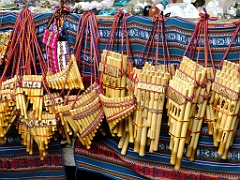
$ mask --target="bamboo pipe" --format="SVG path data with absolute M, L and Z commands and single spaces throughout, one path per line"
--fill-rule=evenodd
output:
M 124 145 L 125 140 L 128 133 L 125 131 L 123 131 L 123 134 L 121 138 L 120 139 L 120 140 L 118 144 L 118 148 L 122 149 Z
M 128 132 L 124 141 L 123 147 L 121 151 L 122 156 L 123 155 L 126 155 L 129 142 L 129 135 Z
M 134 152 L 139 152 L 140 148 L 140 144 L 142 131 L 143 119 L 142 121 L 143 109 L 142 111 L 139 107 L 140 110 L 137 111 L 136 119 L 135 121 L 138 127 L 137 128 L 137 135 L 135 139 L 134 146 Z M 144 106 L 144 103 L 146 91 L 142 90 L 140 90 L 138 91 L 137 102 L 139 99 L 139 102 L 138 102 L 141 108 Z M 143 83 L 147 81 L 147 76 L 145 72 L 142 72 L 140 76 L 140 81 L 143 82 Z
M 140 88 L 138 88 L 138 87 L 140 83 L 136 84 L 138 85 L 134 85 L 136 86 L 136 93 L 135 95 L 137 100 L 137 104 L 138 108 L 135 111 L 134 116 L 134 120 L 137 125 L 140 125 L 141 121 L 140 120 L 142 116 L 142 110 L 140 108 L 142 107 L 139 107 L 141 103 L 141 96 L 142 96 L 141 94 L 142 92 Z M 134 138 L 138 137 L 137 136 L 138 131 L 140 131 L 139 127 L 135 126 L 134 131 Z M 143 75 L 144 75 L 143 73 L 139 73 L 139 82 L 144 82 L 143 81 Z
M 240 107 L 240 100 L 236 101 L 230 101 L 229 104 L 229 113 L 231 114 L 226 117 L 226 121 L 225 124 L 221 138 L 220 145 L 218 150 L 218 154 L 221 155 L 224 153 L 224 149 L 226 146 L 226 142 L 231 140 L 228 137 L 231 132 L 234 128 L 235 122 L 237 118 L 236 116 L 231 116 L 231 115 L 238 114 Z M 240 91 L 240 85 L 235 84 L 232 82 L 230 83 L 234 84 L 231 86 L 234 91 L 239 93 Z
M 160 135 L 162 120 L 162 114 L 165 98 L 165 93 L 161 93 L 163 94 L 160 94 L 160 98 L 158 100 L 158 110 L 160 110 L 160 111 L 157 115 L 156 123 L 155 136 L 153 142 L 153 150 L 156 151 L 158 150 L 158 147 Z M 168 79 L 164 78 L 162 78 L 160 84 L 164 86 L 166 86 L 167 85 Z M 154 124 L 151 125 L 154 127 Z M 157 81 L 158 83 L 158 80 Z M 153 133 L 154 135 L 154 132 Z
M 191 157 L 193 146 L 193 145 L 195 141 L 196 134 L 198 133 L 197 128 L 198 128 L 199 120 L 200 122 L 202 117 L 203 119 L 202 113 L 201 115 L 202 110 L 203 102 L 199 102 L 198 103 L 196 106 L 197 111 L 192 120 L 192 123 L 188 130 L 188 136 L 187 134 L 188 138 L 187 137 L 186 141 L 188 144 L 186 155 L 186 157 Z M 203 89 L 201 88 L 200 96 L 204 96 L 205 94 L 205 89 Z M 200 98 L 200 101 L 202 101 L 202 98 Z M 199 101 L 199 97 L 198 100 Z M 202 104 L 199 104 L 200 103 Z
M 224 98 L 225 101 L 223 107 L 221 109 L 223 112 L 221 116 L 222 116 L 221 118 L 219 127 L 217 137 L 217 141 L 220 142 L 221 140 L 224 129 L 226 123 L 227 117 L 229 115 L 225 114 L 228 113 L 230 108 L 231 100 L 228 98 Z M 228 81 L 225 83 L 227 88 L 234 89 L 235 89 L 236 86 L 234 85 L 237 85 L 230 81 Z M 222 103 L 223 105 L 223 102 Z M 219 113 L 218 114 L 219 116 Z
M 172 140 L 173 142 L 171 156 L 170 160 L 170 164 L 174 165 L 175 164 L 176 164 L 177 155 L 179 147 L 178 145 L 180 140 L 178 139 L 183 138 L 185 138 L 185 136 L 181 136 L 183 129 L 182 129 L 185 122 L 180 122 L 183 120 L 187 120 L 189 119 L 185 118 L 184 113 L 187 111 L 190 111 L 190 109 L 187 109 L 187 106 L 189 103 L 188 101 L 187 105 L 184 104 L 180 106 L 177 107 L 178 111 L 177 113 L 176 120 L 175 119 L 173 120 L 175 125 L 173 128 L 172 133 L 173 135 Z M 186 96 L 190 97 L 191 96 L 188 89 L 186 88 L 178 87 L 180 88 L 177 88 L 180 93 L 184 95 L 182 96 Z M 187 112 L 189 113 L 191 112 Z
M 139 154 L 140 156 L 144 156 L 145 154 L 145 149 L 147 138 L 147 134 L 148 126 L 147 128 L 148 122 L 147 123 L 148 119 L 148 112 L 150 96 L 150 92 L 149 91 L 145 91 L 144 107 L 142 115 L 143 126 L 141 134 L 141 138 L 140 145 Z M 152 79 L 152 76 L 151 75 L 147 75 L 147 84 L 151 83 Z
M 185 142 L 186 132 L 187 134 L 188 123 L 183 123 L 181 132 L 180 137 L 184 137 L 182 138 L 181 138 L 178 146 L 177 157 L 176 162 L 174 168 L 177 170 L 181 169 L 180 168 L 182 158 L 183 154 L 183 153 Z M 186 107 L 184 113 L 184 119 L 182 120 L 187 121 L 189 120 L 190 112 L 191 102 L 187 102 Z M 190 97 L 192 96 L 193 91 L 194 87 L 190 85 L 189 86 L 187 96 Z
M 195 140 L 193 144 L 192 151 L 190 158 L 190 161 L 193 161 L 194 160 L 194 156 L 195 156 L 198 143 L 200 135 L 200 131 L 202 127 L 203 120 L 203 117 L 205 113 L 207 104 L 207 100 L 204 100 L 201 110 L 200 114 L 200 118 L 202 118 L 202 119 L 199 120 L 198 125 L 196 131 L 198 132 L 195 136 Z

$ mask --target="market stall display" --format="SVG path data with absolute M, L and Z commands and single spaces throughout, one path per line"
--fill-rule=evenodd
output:
M 182 172 L 187 174 L 186 170 L 191 164 L 195 174 L 200 168 L 205 178 L 210 170 L 216 170 L 219 159 L 216 153 L 224 160 L 220 169 L 224 167 L 234 167 L 226 176 L 235 178 L 238 171 L 235 165 L 239 162 L 239 158 L 235 158 L 239 141 L 239 66 L 238 62 L 239 48 L 238 42 L 234 43 L 230 52 L 229 61 L 218 61 L 226 49 L 225 45 L 215 39 L 220 38 L 219 31 L 227 33 L 220 34 L 230 39 L 232 32 L 237 28 L 233 39 L 239 36 L 239 22 L 218 26 L 217 32 L 213 31 L 216 26 L 207 24 L 208 17 L 207 13 L 201 13 L 200 21 L 196 24 L 177 18 L 164 18 L 164 14 L 155 15 L 151 18 L 136 17 L 122 11 L 118 11 L 114 18 L 105 18 L 97 17 L 93 11 L 86 12 L 80 16 L 69 12 L 62 3 L 56 14 L 33 15 L 27 7 L 18 14 L 3 64 L 3 73 L 1 77 L 0 128 L 0 139 L 3 144 L 10 127 L 15 127 L 19 133 L 23 144 L 30 155 L 34 154 L 34 149 L 36 143 L 42 161 L 47 158 L 48 150 L 53 140 L 64 138 L 70 144 L 73 137 L 77 137 L 76 150 L 77 165 L 81 165 L 78 158 L 82 152 L 86 159 L 90 156 L 99 158 L 95 150 L 103 153 L 104 149 L 111 154 L 107 159 L 113 163 L 132 169 L 143 176 L 148 178 L 156 174 L 147 171 L 157 164 L 156 172 L 160 170 L 172 169 L 171 163 L 180 177 Z M 110 129 L 104 128 L 115 138 L 103 137 L 110 149 L 104 145 L 100 148 L 94 143 L 100 139 L 96 136 L 104 120 Z M 206 151 L 202 137 L 207 139 L 207 145 L 215 156 L 210 158 L 212 165 L 199 154 Z M 147 55 L 142 57 L 141 50 L 147 41 L 158 47 L 147 47 Z M 130 161 L 129 155 L 135 157 L 144 171 L 137 169 Z M 163 49 L 163 56 L 159 55 L 158 48 Z M 158 172 L 157 177 L 169 177 Z M 187 45 L 188 57 L 183 52 Z M 158 32 L 161 25 L 161 35 L 151 33 Z M 142 165 L 148 160 L 152 162 L 148 165 Z M 167 167 L 158 168 L 163 162 Z M 203 169 L 205 163 L 211 169 Z M 137 152 L 141 157 L 135 156 L 133 151 Z M 213 143 L 209 143 L 212 138 L 208 135 L 213 135 Z M 176 72 L 173 65 L 179 65 Z M 202 159 L 204 164 L 197 166 Z M 187 27 L 181 29 L 177 24 Z M 37 22 L 41 26 L 36 30 Z M 220 177 L 218 172 L 213 176 Z M 44 26 L 48 22 L 53 25 Z M 149 145 L 149 153 L 145 150 Z M 191 159 L 185 160 L 184 155 Z M 215 70 L 219 65 L 221 70 Z M 219 146 L 217 152 L 214 146 Z M 165 104 L 168 112 L 164 111 Z M 115 152 L 111 155 L 112 147 Z M 188 145 L 185 152 L 185 144 Z M 157 160 L 153 160 L 156 154 Z

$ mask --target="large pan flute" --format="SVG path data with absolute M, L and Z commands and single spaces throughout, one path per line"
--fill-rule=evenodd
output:
M 213 136 L 215 144 L 214 145 L 219 147 L 218 152 L 222 159 L 226 159 L 228 154 L 229 148 L 232 145 L 237 127 L 238 127 L 240 110 L 240 78 L 238 70 L 239 69 L 239 65 L 226 60 L 223 63 L 222 69 L 217 71 L 215 79 L 212 86 L 213 95 L 213 114 L 215 121 L 213 124 L 214 129 Z
M 128 143 L 133 143 L 134 140 L 133 135 L 132 113 L 135 107 L 135 101 L 133 93 L 131 90 L 129 78 L 128 80 L 127 75 L 132 69 L 132 63 L 128 61 L 128 56 L 116 52 L 103 50 L 101 57 L 101 61 L 99 66 L 99 70 L 101 73 L 101 78 L 104 94 L 100 95 L 100 98 L 103 108 L 112 136 L 116 135 L 121 138 L 118 147 L 122 149 L 121 154 L 125 155 L 127 151 Z
M 200 65 L 188 58 L 184 56 L 182 61 L 178 69 L 176 70 L 174 78 L 170 83 L 167 94 L 168 100 L 167 105 L 169 120 L 168 124 L 169 126 L 169 133 L 171 137 L 170 142 L 171 158 L 170 163 L 175 165 L 175 169 L 179 169 L 180 167 L 182 157 L 185 144 L 186 142 L 188 145 L 186 156 L 190 158 L 190 160 L 194 160 L 194 158 L 197 146 L 201 128 L 205 113 L 208 97 L 210 86 L 210 82 L 206 81 L 207 72 L 211 70 Z
M 134 119 L 133 117 L 134 125 L 134 151 L 139 153 L 140 157 L 145 155 L 145 149 L 148 141 L 150 146 L 149 148 L 149 152 L 153 152 L 158 150 L 158 146 L 159 142 L 160 132 L 162 117 L 163 110 L 165 98 L 165 89 L 168 82 L 170 78 L 170 75 L 167 71 L 166 73 L 164 65 L 155 66 L 145 63 L 142 70 L 134 69 L 135 76 L 138 78 L 134 87 L 134 93 L 137 98 L 137 108 L 134 114 Z

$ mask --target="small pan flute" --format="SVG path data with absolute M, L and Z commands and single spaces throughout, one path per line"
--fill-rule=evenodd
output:
M 75 58 L 74 55 L 71 55 L 71 60 L 69 61 L 67 66 L 61 71 L 55 74 L 49 75 L 47 75 L 46 80 L 47 78 L 48 85 L 50 88 L 58 90 L 62 90 L 63 88 L 68 89 L 84 89 L 84 87 L 80 72 Z

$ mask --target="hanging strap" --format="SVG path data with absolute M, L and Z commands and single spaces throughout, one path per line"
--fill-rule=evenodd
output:
M 189 57 L 192 59 L 194 59 L 194 55 L 198 45 L 198 52 L 197 56 L 196 65 L 199 64 L 199 60 L 201 45 L 202 38 L 202 34 L 203 34 L 204 42 L 203 47 L 204 45 L 204 63 L 205 67 L 208 67 L 209 63 L 208 58 L 210 57 L 211 66 L 213 69 L 214 75 L 215 73 L 215 66 L 211 50 L 210 42 L 209 38 L 208 27 L 208 20 L 210 16 L 211 15 L 207 14 L 206 10 L 204 7 L 203 10 L 204 12 L 199 13 L 200 19 L 196 24 L 194 31 L 187 46 L 183 55 L 183 56 L 187 56 L 187 53 L 189 53 Z M 199 39 L 200 37 L 200 41 Z
M 33 74 L 37 74 L 37 66 L 35 57 L 36 55 L 37 54 L 41 68 L 43 74 L 45 71 L 47 66 L 46 65 L 40 48 L 37 40 L 36 33 L 36 28 L 34 22 L 33 15 L 29 9 L 28 8 L 24 8 L 19 14 L 15 23 L 13 33 L 12 40 L 10 44 L 9 45 L 9 50 L 8 54 L 6 58 L 6 63 L 1 79 L 1 83 L 5 80 L 7 72 L 11 67 L 12 69 L 11 77 L 16 76 L 14 75 L 20 76 Z
M 91 11 L 84 13 L 81 18 L 78 25 L 77 39 L 74 48 L 74 50 L 76 54 L 76 59 L 78 60 L 79 66 L 81 61 L 82 44 L 84 44 L 84 48 L 83 63 L 82 71 L 84 75 L 84 71 L 85 64 L 84 60 L 86 59 L 86 51 L 88 39 L 88 35 L 90 35 L 89 39 L 90 47 L 90 74 L 91 81 L 90 86 L 92 89 L 93 82 L 98 82 L 98 76 L 99 78 L 98 71 L 98 64 L 100 61 L 100 56 L 98 46 L 98 44 L 100 36 L 98 29 L 97 16 Z M 79 97 L 81 92 L 81 90 L 79 90 L 77 94 L 75 99 L 72 104 L 72 108 L 73 110 L 75 104 Z
M 228 55 L 230 50 L 233 43 L 236 38 L 236 37 L 240 31 L 240 21 L 236 23 L 237 27 L 233 34 L 232 38 L 226 51 L 222 59 L 221 64 L 221 68 L 225 59 L 226 61 L 226 59 Z M 240 56 L 239 58 L 239 65 L 240 63 Z

